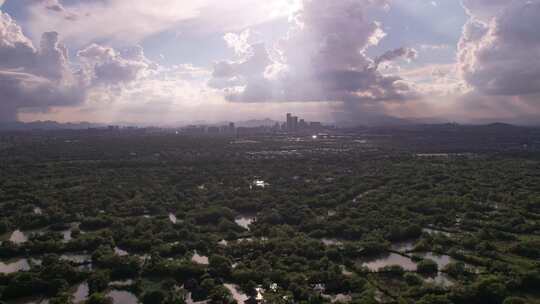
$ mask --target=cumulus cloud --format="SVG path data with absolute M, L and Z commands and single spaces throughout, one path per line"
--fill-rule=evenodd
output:
M 0 58 L 0 94 L 2 98 L 0 106 L 1 115 L 0 119 L 15 120 L 18 109 L 31 107 L 44 108 L 53 105 L 70 105 L 81 101 L 82 97 L 79 90 L 75 89 L 78 84 L 69 75 L 69 70 L 67 64 L 67 49 L 58 43 L 58 34 L 54 32 L 44 33 L 41 39 L 40 48 L 36 49 L 28 38 L 24 36 L 20 27 L 6 13 L 0 13 Z
M 0 55 L 2 59 L 0 63 L 1 68 L 11 68 L 23 66 L 30 64 L 35 58 L 36 51 L 32 44 L 32 42 L 23 35 L 22 30 L 14 21 L 10 16 L 4 13 L 0 12 Z
M 475 90 L 487 95 L 499 95 L 510 96 L 536 94 L 540 94 L 540 37 L 537 30 L 540 26 L 540 0 L 489 1 L 485 0 L 470 0 L 464 2 L 471 14 L 471 18 L 464 28 L 463 35 L 459 44 L 458 63 L 464 80 Z
M 24 35 L 19 25 L 7 14 L 0 13 L 0 94 L 2 98 L 0 102 L 0 120 L 16 120 L 18 112 L 24 109 L 37 109 L 46 112 L 50 107 L 79 105 L 85 101 L 87 95 L 98 87 L 108 88 L 125 84 L 136 80 L 144 73 L 152 68 L 152 63 L 146 59 L 140 47 L 136 47 L 119 52 L 111 48 L 93 44 L 77 53 L 83 65 L 73 72 L 73 66 L 69 61 L 67 48 L 59 42 L 59 34 L 55 32 L 47 32 L 43 34 L 38 48 Z
M 136 80 L 143 72 L 150 68 L 150 63 L 145 57 L 142 48 L 138 47 L 127 50 L 124 55 L 121 54 L 111 47 L 107 47 L 95 44 L 93 44 L 88 47 L 78 52 L 77 55 L 85 66 L 85 70 L 91 72 L 87 75 L 93 84 L 97 84 L 114 85 L 128 82 Z
M 2 59 L 0 62 L 0 68 L 7 69 L 21 69 L 25 72 L 48 78 L 59 80 L 63 78 L 67 69 L 67 49 L 62 45 L 58 43 L 58 33 L 54 32 L 47 32 L 42 35 L 39 49 L 35 48 L 32 43 L 22 32 L 21 28 L 12 19 L 9 15 L 0 12 L 0 56 Z
M 236 60 L 216 62 L 210 86 L 224 90 L 228 100 L 240 102 L 291 101 L 319 101 L 362 102 L 406 99 L 414 94 L 407 85 L 398 77 L 383 75 L 376 70 L 379 63 L 403 57 L 411 59 L 417 55 L 414 50 L 404 48 L 389 52 L 374 60 L 366 56 L 366 50 L 380 41 L 386 35 L 378 22 L 370 21 L 367 15 L 368 9 L 387 8 L 387 1 L 353 0 L 334 1 L 306 0 L 302 9 L 295 17 L 289 34 L 271 49 L 259 43 L 252 44 L 247 47 L 245 33 L 241 35 L 226 35 L 226 41 L 235 49 L 238 56 Z

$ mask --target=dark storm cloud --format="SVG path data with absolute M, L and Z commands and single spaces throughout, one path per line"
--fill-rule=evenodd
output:
M 23 108 L 40 108 L 45 109 L 52 106 L 68 106 L 82 101 L 84 96 L 77 86 L 59 86 L 56 82 L 27 73 L 0 71 L 0 93 L 2 96 L 2 102 L 0 108 L 5 115 L 1 117 L 13 120 L 16 116 L 17 110 Z
M 375 59 L 375 66 L 378 67 L 380 63 L 386 62 L 388 61 L 392 61 L 399 58 L 404 58 L 408 60 L 411 60 L 416 58 L 418 54 L 418 53 L 415 49 L 402 47 L 394 50 L 389 51 L 380 56 Z

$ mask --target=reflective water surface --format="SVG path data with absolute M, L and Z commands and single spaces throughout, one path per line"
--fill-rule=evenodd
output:
M 87 283 L 85 282 L 81 284 L 80 284 L 75 291 L 72 296 L 73 302 L 75 304 L 82 303 L 87 300 L 87 299 L 89 295 L 89 288 Z
M 339 246 L 343 244 L 340 240 L 334 239 L 322 238 L 321 241 L 324 245 L 329 246 Z
M 169 220 L 174 224 L 178 223 L 177 222 L 177 218 L 173 213 L 169 213 Z
M 122 291 L 114 290 L 107 293 L 107 296 L 111 297 L 113 299 L 113 303 L 118 304 L 135 304 L 139 303 L 139 302 L 136 296 L 132 293 L 127 291 Z
M 31 269 L 30 264 L 28 260 L 26 259 L 21 259 L 17 260 L 14 260 L 0 261 L 0 273 L 7 274 L 14 273 L 20 271 L 27 271 Z
M 377 271 L 381 268 L 386 267 L 384 266 L 398 265 L 402 267 L 408 271 L 415 271 L 417 267 L 416 268 L 416 263 L 409 258 L 395 253 L 390 253 L 390 254 L 373 259 L 365 261 L 362 265 L 368 268 L 372 271 Z
M 256 218 L 255 216 L 243 215 L 241 216 L 240 216 L 235 219 L 235 223 L 240 226 L 248 230 L 250 229 L 249 226 L 250 225 L 254 222 L 255 222 Z
M 239 304 L 244 304 L 249 298 L 246 294 L 242 293 L 237 285 L 233 284 L 224 284 L 225 287 L 229 290 L 233 297 L 237 302 Z
M 28 236 L 23 232 L 19 230 L 15 230 L 11 235 L 9 239 L 9 241 L 10 241 L 16 244 L 20 244 L 24 243 L 28 241 Z
M 207 256 L 199 255 L 196 250 L 192 258 L 192 261 L 199 264 L 208 265 L 209 263 L 208 257 Z

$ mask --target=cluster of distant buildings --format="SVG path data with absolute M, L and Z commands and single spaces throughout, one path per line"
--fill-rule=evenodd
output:
M 250 127 L 236 127 L 235 123 L 230 123 L 227 125 L 215 126 L 197 125 L 193 125 L 182 128 L 182 133 L 193 135 L 223 135 L 227 136 L 234 135 L 272 134 L 281 133 L 308 133 L 322 131 L 326 128 L 321 122 L 308 122 L 296 116 L 294 116 L 290 113 L 286 113 L 286 121 L 282 123 L 277 122 L 272 126 L 268 125 L 264 126 L 265 125 Z
M 281 130 L 287 132 L 296 132 L 306 130 L 318 130 L 323 128 L 321 127 L 323 127 L 321 122 L 307 122 L 303 119 L 299 118 L 298 116 L 294 116 L 290 113 L 286 113 L 286 121 L 285 123 L 281 125 Z
M 210 135 L 232 135 L 236 134 L 237 129 L 235 123 L 231 122 L 227 125 L 219 126 L 188 126 L 182 129 L 183 133 L 195 135 L 209 134 Z

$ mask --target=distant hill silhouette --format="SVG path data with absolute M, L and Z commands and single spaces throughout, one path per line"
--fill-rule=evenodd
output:
M 78 130 L 83 129 L 94 128 L 105 127 L 105 125 L 87 122 L 73 123 L 61 123 L 54 121 L 37 121 L 33 122 L 0 122 L 0 130 L 58 130 L 67 129 Z

